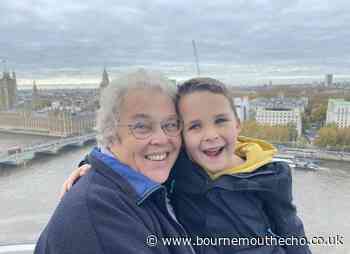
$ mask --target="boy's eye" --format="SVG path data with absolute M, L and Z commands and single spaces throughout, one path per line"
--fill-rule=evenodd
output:
M 229 120 L 225 118 L 219 118 L 215 120 L 215 123 L 218 124 L 228 122 Z
M 200 129 L 201 125 L 200 127 L 200 124 L 196 123 L 197 124 L 193 124 L 188 127 L 188 130 L 196 130 Z

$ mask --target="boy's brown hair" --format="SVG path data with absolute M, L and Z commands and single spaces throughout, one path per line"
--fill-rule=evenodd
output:
M 176 98 L 176 107 L 178 111 L 178 108 L 179 102 L 182 97 L 193 92 L 204 91 L 210 92 L 216 94 L 220 94 L 227 98 L 230 104 L 232 111 L 233 111 L 237 121 L 239 122 L 240 120 L 238 116 L 231 92 L 227 89 L 226 85 L 218 80 L 212 78 L 204 77 L 199 77 L 197 78 L 193 78 L 189 80 L 185 81 L 185 82 L 178 86 Z

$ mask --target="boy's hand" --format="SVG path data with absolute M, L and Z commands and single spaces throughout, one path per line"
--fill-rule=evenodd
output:
M 65 181 L 62 186 L 61 189 L 59 197 L 61 200 L 62 198 L 66 192 L 68 192 L 73 185 L 78 179 L 86 174 L 91 168 L 90 164 L 85 164 L 81 166 L 73 171 Z

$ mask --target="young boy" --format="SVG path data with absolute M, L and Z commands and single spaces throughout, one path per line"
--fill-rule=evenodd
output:
M 198 253 L 311 253 L 307 245 L 297 246 L 296 240 L 300 239 L 305 245 L 305 235 L 302 222 L 296 215 L 296 209 L 292 202 L 292 182 L 290 169 L 287 164 L 280 162 L 272 162 L 272 158 L 277 151 L 272 145 L 263 141 L 243 137 L 239 137 L 241 126 L 235 108 L 232 97 L 223 83 L 210 78 L 197 78 L 187 81 L 179 87 L 176 105 L 179 113 L 183 120 L 183 138 L 186 152 L 181 153 L 175 165 L 170 186 L 171 199 L 179 221 L 183 224 L 198 246 L 194 246 Z M 237 246 L 219 244 L 219 238 L 245 238 L 252 239 L 249 244 L 241 244 Z M 261 242 L 264 237 L 276 237 L 271 246 L 267 241 L 263 246 L 251 246 Z M 202 246 L 201 241 L 213 239 L 213 246 Z M 294 237 L 294 245 L 287 239 Z M 275 243 L 280 238 L 280 245 Z M 290 244 L 283 244 L 283 239 Z
M 211 78 L 196 78 L 187 81 L 179 86 L 176 104 L 177 110 L 183 121 L 183 139 L 185 147 L 181 153 L 176 163 L 171 176 L 167 182 L 171 201 L 178 219 L 184 226 L 191 237 L 193 246 L 197 253 L 220 253 L 279 254 L 283 253 L 294 254 L 311 253 L 305 242 L 305 235 L 302 222 L 297 216 L 295 207 L 292 203 L 292 184 L 291 173 L 288 165 L 282 162 L 272 162 L 272 158 L 277 151 L 272 145 L 263 141 L 239 136 L 241 127 L 231 95 L 223 83 Z M 62 189 L 67 189 L 66 185 L 71 185 L 78 176 L 84 174 L 85 168 L 72 174 Z

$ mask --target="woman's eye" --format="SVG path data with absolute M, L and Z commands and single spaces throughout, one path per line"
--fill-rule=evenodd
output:
M 171 121 L 167 123 L 163 126 L 167 129 L 178 129 L 180 125 L 178 121 Z
M 133 125 L 134 129 L 140 128 L 142 128 L 140 129 L 145 128 L 145 124 L 141 123 L 136 123 L 135 125 L 134 123 L 134 127 Z
M 141 123 L 137 123 L 133 125 L 133 129 L 136 130 L 147 130 L 151 129 L 151 128 L 150 124 Z

